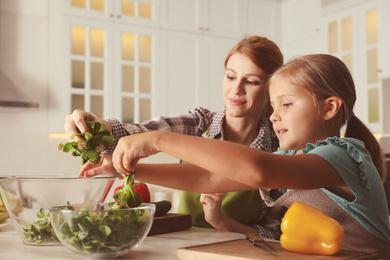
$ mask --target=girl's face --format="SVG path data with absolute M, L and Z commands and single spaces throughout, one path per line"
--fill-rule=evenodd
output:
M 246 56 L 242 54 L 236 53 L 229 58 L 226 68 L 223 83 L 223 94 L 226 107 L 226 114 L 233 117 L 253 117 L 258 119 L 262 112 L 264 105 L 265 86 L 264 85 L 264 72 L 258 67 Z
M 270 99 L 273 112 L 270 117 L 271 122 L 279 140 L 280 147 L 284 150 L 300 150 L 305 148 L 307 143 L 315 143 L 319 140 L 327 139 L 328 136 L 326 132 L 324 113 L 316 106 L 312 95 L 303 87 L 296 86 L 280 78 L 275 78 L 270 85 Z

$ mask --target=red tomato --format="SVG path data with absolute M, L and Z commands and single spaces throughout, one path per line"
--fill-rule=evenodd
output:
M 136 193 L 137 193 L 140 195 L 142 203 L 149 203 L 150 201 L 150 193 L 148 188 L 146 184 L 144 183 L 135 183 L 134 189 Z M 125 185 L 121 185 L 114 189 L 114 194 L 120 189 Z M 117 199 L 114 200 L 117 201 Z
M 134 188 L 135 192 L 139 194 L 141 197 L 142 204 L 143 203 L 149 203 L 150 201 L 150 193 L 148 188 L 146 184 L 144 183 L 139 183 L 134 186 Z

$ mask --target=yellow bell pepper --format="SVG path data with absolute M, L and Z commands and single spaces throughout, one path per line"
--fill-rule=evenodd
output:
M 342 240 L 344 236 L 344 229 L 336 220 L 326 215 L 319 210 L 300 202 L 294 202 L 288 210 L 283 218 L 281 225 L 282 234 L 280 240 L 281 246 L 287 250 L 300 253 L 326 255 L 333 255 L 340 251 L 342 244 Z

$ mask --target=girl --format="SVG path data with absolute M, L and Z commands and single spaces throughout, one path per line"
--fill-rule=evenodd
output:
M 225 60 L 225 74 L 223 80 L 223 95 L 225 103 L 225 108 L 217 112 L 212 112 L 204 108 L 195 108 L 191 110 L 189 115 L 163 117 L 138 124 L 122 124 L 114 119 L 103 120 L 91 113 L 77 110 L 67 117 L 65 129 L 69 137 L 76 132 L 76 126 L 83 132 L 87 130 L 84 120 L 97 121 L 105 124 L 108 130 L 112 131 L 117 140 L 125 136 L 149 131 L 164 130 L 189 135 L 200 136 L 215 139 L 232 141 L 269 152 L 275 151 L 278 146 L 277 138 L 271 128 L 266 109 L 270 105 L 265 103 L 267 99 L 265 94 L 266 84 L 270 75 L 283 64 L 283 56 L 276 44 L 264 37 L 253 36 L 242 40 L 230 51 Z M 226 230 L 244 233 L 256 231 L 251 227 L 247 226 L 259 218 L 262 209 L 262 202 L 258 189 L 249 191 L 236 192 L 221 194 L 202 194 L 182 191 L 179 209 L 179 213 L 187 213 L 192 215 L 192 221 L 194 225 L 208 227 L 212 226 L 220 230 Z M 104 167 L 99 167 L 93 171 L 89 171 L 89 175 L 104 173 Z M 111 155 L 117 143 L 115 143 L 104 152 Z M 95 166 L 88 163 L 85 167 Z M 280 235 L 275 233 L 276 238 Z
M 288 63 L 277 71 L 270 80 L 269 93 L 273 112 L 270 118 L 280 143 L 280 149 L 274 154 L 256 150 L 240 144 L 194 137 L 159 131 L 122 138 L 114 152 L 112 162 L 117 172 L 123 175 L 135 170 L 137 179 L 169 187 L 200 192 L 220 192 L 260 188 L 267 203 L 271 206 L 289 206 L 295 201 L 300 201 L 315 207 L 336 220 L 344 227 L 343 249 L 348 250 L 379 253 L 383 258 L 390 259 L 390 239 L 389 218 L 382 181 L 385 179 L 385 161 L 378 142 L 367 128 L 353 113 L 356 96 L 353 80 L 346 66 L 336 57 L 324 54 L 299 57 Z M 189 165 L 159 165 L 137 164 L 139 159 L 156 153 L 163 152 L 182 159 L 201 168 L 187 168 Z M 282 189 L 286 192 L 279 197 L 269 196 L 269 189 Z M 340 129 L 346 123 L 345 137 L 340 138 Z

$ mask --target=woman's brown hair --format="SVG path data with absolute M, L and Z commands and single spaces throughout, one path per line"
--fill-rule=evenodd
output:
M 225 60 L 224 64 L 226 69 L 228 61 L 233 54 L 238 53 L 242 54 L 246 56 L 257 66 L 262 69 L 265 74 L 268 80 L 270 75 L 276 71 L 279 67 L 283 65 L 283 55 L 280 50 L 278 46 L 272 41 L 267 38 L 258 36 L 252 36 L 243 39 L 229 52 Z
M 225 65 L 225 69 L 229 60 L 232 55 L 237 53 L 245 55 L 247 57 L 257 66 L 264 72 L 264 84 L 267 84 L 269 77 L 279 68 L 283 65 L 283 55 L 278 46 L 272 41 L 265 37 L 257 36 L 252 36 L 250 37 L 244 38 L 238 43 L 232 49 L 228 54 L 225 60 L 224 67 Z M 264 99 L 259 102 L 264 102 L 265 106 L 264 112 L 265 116 L 269 117 L 272 110 L 269 102 L 269 98 L 266 94 Z

